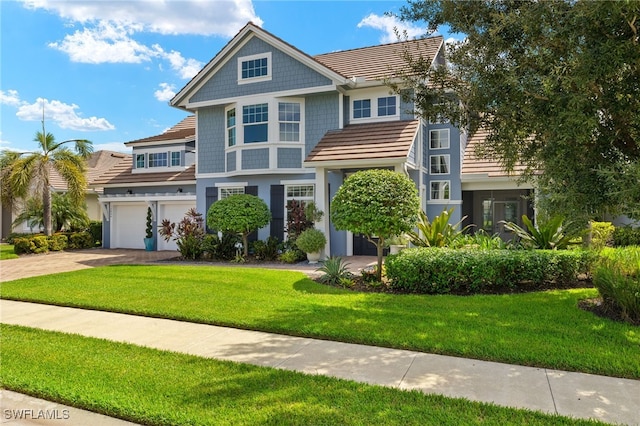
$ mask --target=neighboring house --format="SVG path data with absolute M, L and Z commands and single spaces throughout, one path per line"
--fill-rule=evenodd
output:
M 178 223 L 190 208 L 196 207 L 195 152 L 195 116 L 189 116 L 175 126 L 160 135 L 132 141 L 124 144 L 132 148 L 132 155 L 120 162 L 92 182 L 92 186 L 101 186 L 103 191 L 98 200 L 102 212 L 103 232 L 103 248 L 144 248 L 147 208 L 152 208 L 154 232 L 157 250 L 173 250 L 177 248 L 173 240 L 167 242 L 157 236 L 157 226 L 164 218 Z
M 311 56 L 249 22 L 171 101 L 170 105 L 195 115 L 187 119 L 193 127 L 188 138 L 176 129 L 162 135 L 128 143 L 134 150 L 134 163 L 111 180 L 103 181 L 105 192 L 101 199 L 108 225 L 103 228 L 111 234 L 110 247 L 142 246 L 144 210 L 161 202 L 159 192 L 171 193 L 171 202 L 177 202 L 176 186 L 196 194 L 184 200 L 205 215 L 212 203 L 233 194 L 246 193 L 260 196 L 271 209 L 272 222 L 258 232 L 258 238 L 286 238 L 286 205 L 290 200 L 313 201 L 325 214 L 321 223 L 315 225 L 328 235 L 325 255 L 354 255 L 375 254 L 375 248 L 362 237 L 332 228 L 329 212 L 331 199 L 349 174 L 367 168 L 386 168 L 405 174 L 414 181 L 420 195 L 422 207 L 431 218 L 449 207 L 455 207 L 453 222 L 459 221 L 463 215 L 489 232 L 499 232 L 498 220 L 516 220 L 523 214 L 530 213 L 530 207 L 522 195 L 529 195 L 531 188 L 518 187 L 515 179 L 505 175 L 496 164 L 475 157 L 471 148 L 484 139 L 480 132 L 469 138 L 465 132 L 447 123 L 428 123 L 413 113 L 414 105 L 405 103 L 383 83 L 384 78 L 394 78 L 394 71 L 406 67 L 402 54 L 406 50 L 436 65 L 444 63 L 444 41 L 441 36 Z M 179 164 L 182 171 L 156 176 L 159 167 L 150 167 L 151 155 L 170 155 L 184 149 L 193 154 L 191 162 Z M 135 204 L 139 207 L 119 216 L 116 209 Z M 157 210 L 159 219 L 167 217 Z
M 87 161 L 87 169 L 86 176 L 89 187 L 86 192 L 85 201 L 89 218 L 96 221 L 102 220 L 102 213 L 97 199 L 102 192 L 101 186 L 93 186 L 94 180 L 118 163 L 124 160 L 131 158 L 131 155 L 113 151 L 101 150 L 91 154 Z M 2 230 L 1 238 L 4 239 L 12 232 L 26 233 L 35 232 L 40 232 L 40 229 L 32 229 L 25 223 L 19 224 L 12 228 L 11 225 L 17 214 L 6 206 L 2 206 L 0 220 L 2 224 L 1 230 Z M 65 193 L 68 188 L 66 181 L 58 174 L 56 170 L 51 170 L 50 175 L 50 186 L 52 191 L 58 193 Z

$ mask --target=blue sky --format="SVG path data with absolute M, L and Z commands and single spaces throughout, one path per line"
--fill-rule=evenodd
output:
M 253 1 L 248 0 L 82 1 L 38 0 L 0 1 L 0 148 L 24 151 L 35 150 L 34 134 L 41 129 L 42 111 L 44 105 L 46 131 L 53 133 L 57 141 L 79 138 L 92 140 L 95 150 L 106 149 L 126 152 L 125 142 L 161 133 L 187 116 L 185 112 L 168 106 L 168 101 L 250 20 L 273 34 L 311 55 L 396 41 L 394 26 L 414 37 L 424 35 L 424 28 L 407 25 L 387 16 L 384 12 L 397 12 L 407 1 Z

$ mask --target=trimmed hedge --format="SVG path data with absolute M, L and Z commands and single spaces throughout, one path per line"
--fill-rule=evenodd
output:
M 640 228 L 634 228 L 630 226 L 625 226 L 621 227 L 616 227 L 613 233 L 613 241 L 615 247 L 636 246 L 640 246 Z
M 55 234 L 50 237 L 47 237 L 41 234 L 30 234 L 27 236 L 13 238 L 14 250 L 14 254 L 45 253 L 51 251 L 60 251 L 66 249 L 82 249 L 94 247 L 95 241 L 90 233 L 86 232 L 77 232 L 79 233 Z
M 560 288 L 574 285 L 581 274 L 589 274 L 591 266 L 596 259 L 596 253 L 580 250 L 474 250 L 439 248 L 413 248 L 404 250 L 398 254 L 388 256 L 386 260 L 386 274 L 393 290 L 402 292 L 439 294 L 446 293 L 491 293 L 505 291 L 523 291 L 552 286 Z

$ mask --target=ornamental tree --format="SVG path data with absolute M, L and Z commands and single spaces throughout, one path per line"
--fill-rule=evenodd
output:
M 519 164 L 526 166 L 525 177 L 530 178 L 544 194 L 541 200 L 546 211 L 584 220 L 607 214 L 629 213 L 638 217 L 640 198 L 635 192 L 632 198 L 620 196 L 629 180 L 624 171 L 640 162 L 640 1 L 597 2 L 580 0 L 544 1 L 521 1 L 412 0 L 400 10 L 403 20 L 424 22 L 428 32 L 434 32 L 441 26 L 447 26 L 450 32 L 459 34 L 463 40 L 449 44 L 446 51 L 448 66 L 435 66 L 421 58 L 405 55 L 410 66 L 402 85 L 416 88 L 412 96 L 421 115 L 432 118 L 442 117 L 473 132 L 478 129 L 485 129 L 489 134 L 480 152 L 499 161 L 510 172 Z
M 388 170 L 372 169 L 357 172 L 347 178 L 337 192 L 332 201 L 330 213 L 333 224 L 339 230 L 345 230 L 364 235 L 367 240 L 376 246 L 378 266 L 377 271 L 377 278 L 381 281 L 383 248 L 386 240 L 393 236 L 403 234 L 411 230 L 416 222 L 420 206 L 417 191 L 414 182 L 404 175 Z
M 244 257 L 248 256 L 248 236 L 252 232 L 267 225 L 271 219 L 271 214 L 268 207 L 264 201 L 257 196 L 246 194 L 238 194 L 227 197 L 212 204 L 207 213 L 207 224 L 209 228 L 222 232 L 239 234 L 242 238 L 244 250 Z

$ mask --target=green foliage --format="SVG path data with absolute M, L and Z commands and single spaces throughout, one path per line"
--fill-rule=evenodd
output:
M 51 197 L 51 210 L 52 228 L 53 232 L 59 232 L 63 230 L 70 231 L 83 231 L 89 226 L 90 220 L 88 216 L 86 204 L 83 203 L 79 204 L 73 201 L 71 197 L 67 194 L 53 193 Z M 15 226 L 25 222 L 33 230 L 39 230 L 44 227 L 44 210 L 41 198 L 32 198 L 27 199 L 20 214 L 15 217 L 12 225 Z
M 612 223 L 608 222 L 601 222 L 591 221 L 590 224 L 590 243 L 589 247 L 596 250 L 599 250 L 605 247 L 609 247 L 613 246 L 613 235 L 615 228 Z
M 324 273 L 319 280 L 323 283 L 331 285 L 351 287 L 346 283 L 351 281 L 352 275 L 349 270 L 350 263 L 346 262 L 342 257 L 331 256 L 331 257 L 323 261 L 322 266 L 315 271 Z
M 295 241 L 296 246 L 306 253 L 313 253 L 317 252 L 321 250 L 325 247 L 327 241 L 325 236 L 323 232 L 314 228 L 309 228 L 304 231 L 299 235 Z
M 265 241 L 260 240 L 253 242 L 253 250 L 255 258 L 259 260 L 272 261 L 277 259 L 279 251 L 280 246 L 280 242 L 278 238 L 271 236 Z
M 378 258 L 378 279 L 381 279 L 383 249 L 388 238 L 406 233 L 412 229 L 418 216 L 419 206 L 419 200 L 414 182 L 406 176 L 389 170 L 372 169 L 357 172 L 349 176 L 340 187 L 333 198 L 331 205 L 331 219 L 337 230 L 348 230 L 356 234 L 362 234 L 376 246 Z
M 55 234 L 48 238 L 49 250 L 54 251 L 59 251 L 63 250 L 67 248 L 68 242 L 68 236 L 61 234 Z
M 532 251 L 512 250 L 474 250 L 439 248 L 417 248 L 404 250 L 398 255 L 388 256 L 385 265 L 391 288 L 404 292 L 421 293 L 476 293 L 519 290 L 534 290 L 544 285 L 550 285 L 559 288 L 575 284 L 580 274 L 588 274 L 595 256 L 592 252 L 579 250 L 567 251 L 539 250 Z
M 607 213 L 639 211 L 640 193 L 638 184 L 640 152 L 637 142 L 640 138 L 640 88 L 638 84 L 640 47 L 637 24 L 639 14 L 638 1 L 526 1 L 518 2 L 447 0 L 412 0 L 401 11 L 401 17 L 409 21 L 417 21 L 430 33 L 442 25 L 461 35 L 459 42 L 447 45 L 448 64 L 438 67 L 420 57 L 408 58 L 410 63 L 404 81 L 396 88 L 417 87 L 412 100 L 424 118 L 441 116 L 462 127 L 469 127 L 471 134 L 480 128 L 489 133 L 478 153 L 497 159 L 507 170 L 515 170 L 519 163 L 527 168 L 525 174 L 533 179 L 545 195 L 539 199 L 545 210 L 584 222 Z
M 72 249 L 82 249 L 93 248 L 95 244 L 95 241 L 92 236 L 89 232 L 79 232 L 75 233 L 71 233 L 68 238 L 68 243 L 67 248 Z
M 207 213 L 207 225 L 212 229 L 223 232 L 227 232 L 239 234 L 242 238 L 244 250 L 244 257 L 248 257 L 248 235 L 252 232 L 267 225 L 271 219 L 271 214 L 268 207 L 264 201 L 257 196 L 246 194 L 238 194 L 219 200 L 212 204 Z
M 287 202 L 287 223 L 286 228 L 288 239 L 294 240 L 306 229 L 313 227 L 313 221 L 307 217 L 306 211 L 305 202 L 296 200 L 291 200 Z
M 92 235 L 92 237 L 96 243 L 99 247 L 102 243 L 102 222 L 100 221 L 90 221 L 88 232 Z
M 460 225 L 466 216 L 459 222 L 453 225 L 449 224 L 450 216 L 454 209 L 443 210 L 443 211 L 431 221 L 429 219 L 424 211 L 420 211 L 419 220 L 417 224 L 418 232 L 412 230 L 408 232 L 412 244 L 419 247 L 443 247 L 452 245 L 464 235 L 462 234 L 472 226 L 470 224 L 460 231 Z
M 614 246 L 618 247 L 631 246 L 640 246 L 640 228 L 634 228 L 630 226 L 625 226 L 621 227 L 616 227 L 613 233 Z
M 522 215 L 522 220 L 527 230 L 512 222 L 501 221 L 505 229 L 515 233 L 525 247 L 532 249 L 565 249 L 574 244 L 579 244 L 575 240 L 583 234 L 585 230 L 577 230 L 571 222 L 565 222 L 563 216 L 555 216 L 547 221 L 534 225 L 526 215 Z
M 473 234 L 464 234 L 451 243 L 448 247 L 455 248 L 470 248 L 482 250 L 505 249 L 515 248 L 513 243 L 505 241 L 497 234 L 490 235 L 485 230 L 481 229 Z
M 299 250 L 289 249 L 284 251 L 280 254 L 278 258 L 281 262 L 291 264 L 296 263 L 302 260 L 301 258 L 301 253 Z M 303 256 L 305 254 L 303 253 L 302 253 Z
M 183 258 L 192 260 L 196 260 L 200 258 L 203 252 L 203 248 L 202 244 L 205 234 L 202 215 L 194 208 L 190 208 L 181 221 L 176 224 L 167 219 L 163 219 L 161 226 L 158 233 L 168 242 L 172 237 L 177 244 L 178 250 Z
M 223 233 L 221 238 L 216 234 L 209 234 L 205 235 L 202 244 L 203 252 L 207 254 L 212 259 L 228 261 L 233 259 L 236 255 L 236 244 L 240 242 L 239 237 L 235 234 Z
M 26 237 L 17 237 L 13 239 L 14 251 L 14 253 L 18 255 L 31 253 L 31 245 L 30 238 Z
M 600 294 L 604 308 L 619 314 L 624 320 L 633 324 L 640 325 L 640 247 L 629 247 L 622 249 L 609 250 L 605 253 L 594 273 L 593 282 Z
M 146 217 L 146 231 L 145 229 L 146 234 L 145 237 L 148 238 L 153 238 L 153 227 L 152 222 L 153 218 L 152 211 L 151 207 L 148 207 Z

